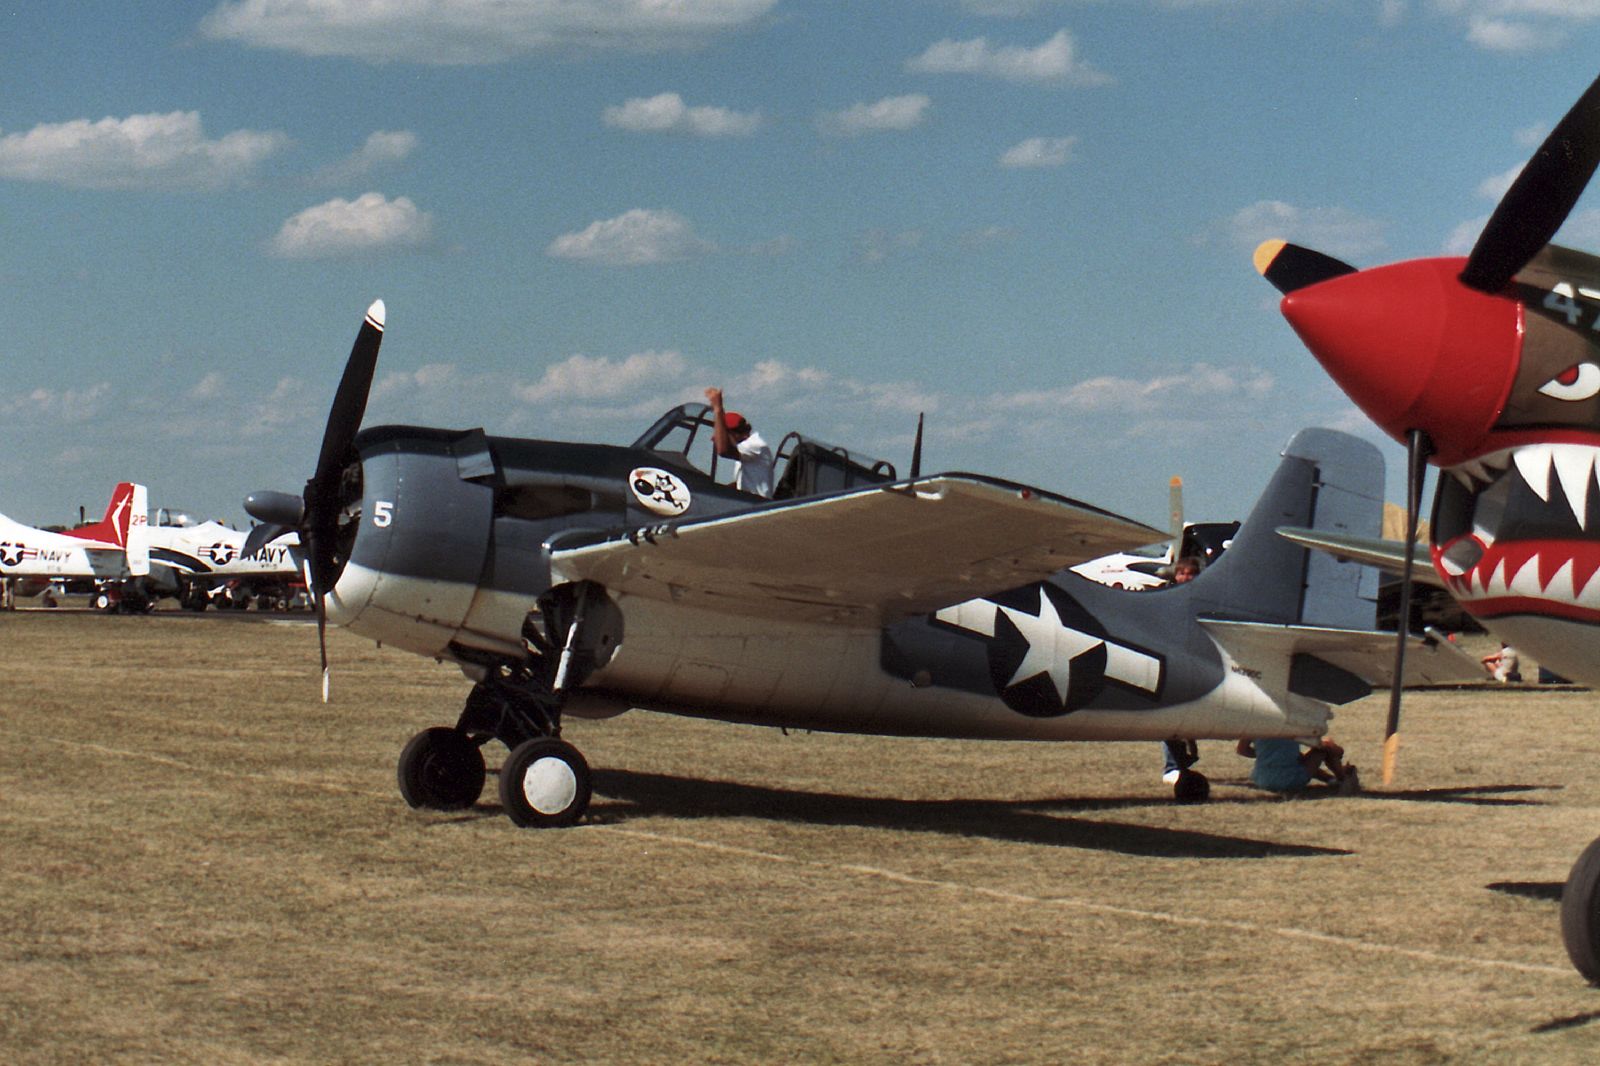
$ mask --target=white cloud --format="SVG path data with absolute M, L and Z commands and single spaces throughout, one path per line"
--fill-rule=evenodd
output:
M 225 378 L 219 371 L 210 371 L 201 377 L 187 392 L 187 397 L 192 400 L 207 401 L 218 399 L 225 394 Z
M 554 258 L 597 263 L 612 266 L 637 266 L 679 261 L 714 251 L 716 246 L 696 236 L 689 220 L 669 210 L 633 209 L 613 219 L 594 221 L 585 230 L 556 237 L 546 248 L 546 254 Z
M 716 106 L 687 106 L 680 95 L 673 91 L 646 98 L 633 98 L 621 105 L 607 107 L 603 113 L 603 121 L 608 126 L 634 132 L 681 133 L 704 137 L 739 136 L 751 134 L 761 127 L 762 119 L 759 112 L 739 112 Z
M 108 409 L 109 404 L 117 394 L 109 382 L 101 382 L 82 388 L 59 389 L 40 387 L 26 393 L 0 396 L 0 412 L 8 423 L 22 425 L 46 425 L 60 423 L 80 424 L 95 420 Z
M 1446 255 L 1465 255 L 1471 250 L 1488 221 L 1490 216 L 1486 214 L 1476 218 L 1465 221 L 1456 226 L 1447 238 L 1441 252 Z
M 1069 159 L 1078 138 L 1070 137 L 1034 137 L 1025 140 L 1007 150 L 1000 158 L 999 165 L 1006 168 L 1046 168 L 1063 166 Z
M 1522 147 L 1532 149 L 1541 144 L 1551 131 L 1551 127 L 1547 123 L 1539 122 L 1515 131 L 1513 135 L 1513 142 Z
M 964 73 L 1024 82 L 1065 84 L 1083 87 L 1109 84 L 1113 79 L 1076 56 L 1076 45 L 1069 31 L 1063 29 L 1042 44 L 1031 48 L 1020 46 L 992 46 L 984 36 L 965 41 L 943 40 L 931 46 L 922 54 L 907 61 L 906 69 L 919 73 Z
M 198 112 L 189 111 L 44 124 L 24 133 L 12 133 L 0 138 L 0 177 L 96 189 L 213 189 L 248 181 L 266 159 L 290 143 L 283 132 L 235 131 L 215 140 L 206 139 Z
M 204 17 L 199 30 L 206 37 L 313 56 L 343 56 L 377 62 L 394 60 L 443 65 L 492 63 L 539 52 L 614 49 L 639 52 L 698 47 L 722 35 L 752 28 L 776 6 L 777 0 L 226 0 Z
M 1516 53 L 1551 49 L 1565 43 L 1576 25 L 1600 18 L 1600 0 L 1431 0 L 1432 11 L 1461 22 L 1467 41 L 1485 50 Z
M 817 128 L 823 133 L 840 136 L 854 136 L 876 132 L 909 130 L 926 122 L 931 104 L 930 98 L 922 94 L 909 94 L 901 96 L 889 97 L 871 103 L 859 102 L 841 111 L 825 113 L 817 118 Z
M 1246 247 L 1252 247 L 1267 239 L 1284 238 L 1333 256 L 1358 257 L 1375 254 L 1386 246 L 1382 223 L 1342 208 L 1300 208 L 1281 201 L 1260 201 L 1237 211 L 1227 222 L 1226 229 L 1233 240 Z
M 1519 162 L 1505 172 L 1485 178 L 1479 185 L 1476 191 L 1477 195 L 1483 198 L 1497 201 L 1503 197 L 1515 180 L 1520 174 L 1525 164 Z
M 344 159 L 320 170 L 313 180 L 320 184 L 338 184 L 363 178 L 379 168 L 402 161 L 414 152 L 419 142 L 416 134 L 409 131 L 376 131 L 369 135 L 360 147 Z
M 1218 367 L 1202 363 L 1161 376 L 1146 378 L 1101 376 L 1061 388 L 1030 391 L 992 397 L 988 402 L 991 407 L 1006 409 L 1112 413 L 1121 416 L 1190 412 L 1198 402 L 1211 406 L 1233 402 L 1254 406 L 1271 395 L 1276 383 L 1269 372 L 1253 367 Z
M 668 350 L 636 353 L 621 360 L 577 354 L 547 368 L 538 383 L 516 389 L 517 398 L 527 403 L 578 401 L 612 401 L 637 395 L 655 396 L 672 388 L 683 377 L 687 364 L 680 351 Z
M 1474 17 L 1468 21 L 1467 40 L 1485 50 L 1504 52 L 1525 52 L 1549 48 L 1561 42 L 1564 35 L 1554 28 L 1493 18 Z
M 271 393 L 263 398 L 253 396 L 245 398 L 236 416 L 217 428 L 216 433 L 224 437 L 234 433 L 246 438 L 283 437 L 290 427 L 312 425 L 321 400 L 313 400 L 313 393 L 304 380 L 286 376 L 277 381 Z M 192 427 L 185 427 L 175 426 L 179 436 L 193 437 Z
M 432 237 L 432 218 L 406 197 L 398 197 L 391 201 L 379 193 L 369 192 L 352 201 L 338 198 L 304 210 L 287 220 L 270 242 L 270 251 L 278 257 L 296 259 L 333 258 L 372 252 L 412 248 L 426 244 Z

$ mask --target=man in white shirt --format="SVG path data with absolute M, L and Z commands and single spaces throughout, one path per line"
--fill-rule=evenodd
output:
M 722 389 L 711 386 L 704 391 L 713 413 L 713 444 L 716 454 L 721 457 L 736 460 L 739 464 L 734 483 L 735 489 L 770 498 L 774 487 L 775 456 L 772 449 L 753 429 L 750 423 L 740 413 L 725 411 Z

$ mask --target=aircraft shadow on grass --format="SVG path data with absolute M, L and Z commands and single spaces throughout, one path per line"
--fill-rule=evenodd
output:
M 1435 802 L 1490 806 L 1546 805 L 1547 800 L 1535 798 L 1513 798 L 1503 794 L 1558 790 L 1564 787 L 1559 785 L 1531 785 L 1493 785 L 1449 787 L 1430 789 L 1397 790 L 1365 793 L 1366 798 L 1418 802 Z
M 1522 882 L 1502 881 L 1490 883 L 1485 886 L 1489 890 L 1536 900 L 1560 902 L 1564 886 L 1562 882 Z
M 759 818 L 803 824 L 932 832 L 1046 846 L 1083 848 L 1133 855 L 1229 859 L 1350 854 L 1345 850 L 1167 828 L 1056 816 L 1040 812 L 1041 807 L 1075 806 L 1073 801 L 906 800 L 808 792 L 723 781 L 708 781 L 654 773 L 611 769 L 594 771 L 594 790 L 602 799 L 591 813 L 596 820 L 616 824 L 638 816 L 661 815 L 682 818 Z

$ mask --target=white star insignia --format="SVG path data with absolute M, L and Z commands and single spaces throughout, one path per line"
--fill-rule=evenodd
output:
M 1080 656 L 1105 644 L 1103 640 L 1070 628 L 1062 623 L 1054 603 L 1041 589 L 1040 611 L 1037 616 L 1006 606 L 998 607 L 1016 627 L 1027 642 L 1029 650 L 1007 684 L 1008 688 L 1022 681 L 1041 674 L 1049 675 L 1059 701 L 1064 703 L 1070 686 L 1072 662 Z

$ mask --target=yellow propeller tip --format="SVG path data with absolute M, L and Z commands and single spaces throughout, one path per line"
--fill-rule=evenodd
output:
M 1273 239 L 1264 242 L 1258 246 L 1253 255 L 1254 268 L 1264 277 L 1277 256 L 1286 245 L 1286 241 L 1279 239 Z
M 1386 738 L 1383 747 L 1382 772 L 1382 781 L 1385 786 L 1390 785 L 1394 777 L 1399 741 L 1399 733 L 1393 733 Z

